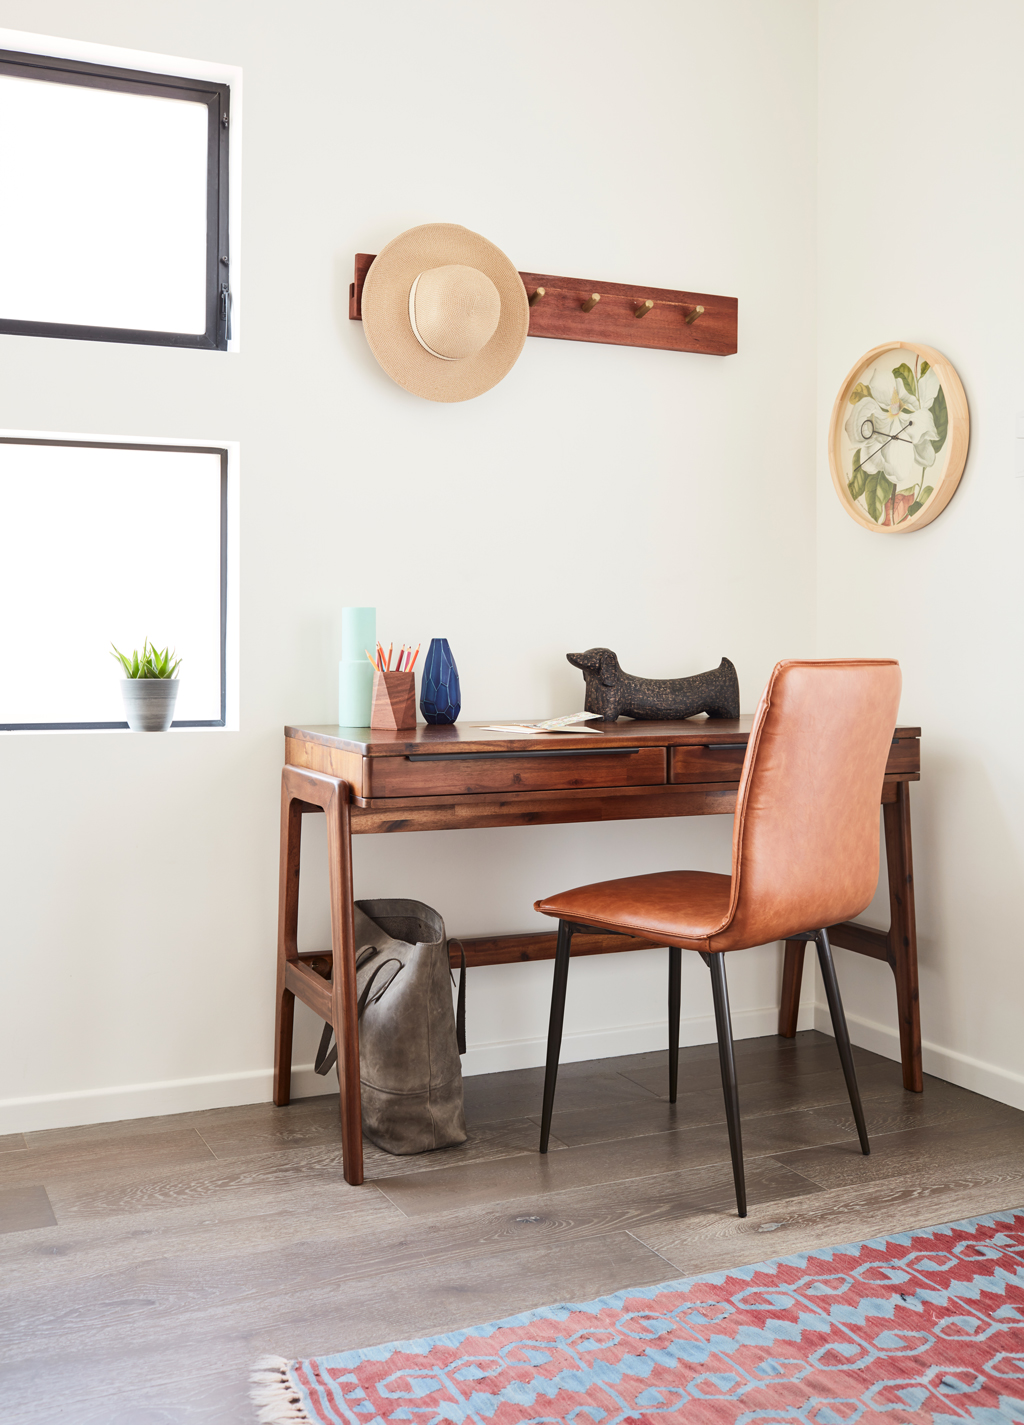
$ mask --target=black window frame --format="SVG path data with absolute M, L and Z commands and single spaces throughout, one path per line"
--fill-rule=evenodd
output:
M 220 631 L 220 715 L 218 719 L 172 721 L 171 728 L 209 727 L 225 727 L 227 707 L 227 615 L 228 579 L 228 448 L 203 445 L 156 444 L 144 442 L 118 442 L 2 436 L 0 445 L 23 445 L 115 450 L 136 450 L 145 452 L 216 454 L 220 456 L 220 601 L 219 619 Z M 112 722 L 84 722 L 0 723 L 0 732 L 129 730 L 127 720 Z
M 159 331 L 5 319 L 0 314 L 0 333 L 226 351 L 231 333 L 231 298 L 229 276 L 228 187 L 228 146 L 230 122 L 230 85 L 47 56 L 0 49 L 0 75 L 203 103 L 208 109 L 207 171 L 207 234 L 205 303 L 206 327 L 202 334 Z M 131 254 L 125 253 L 126 266 L 131 262 Z

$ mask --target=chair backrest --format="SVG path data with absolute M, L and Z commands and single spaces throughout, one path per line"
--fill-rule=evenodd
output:
M 738 789 L 733 842 L 733 877 L 728 939 L 748 945 L 766 943 L 800 931 L 826 927 L 862 912 L 875 893 L 879 867 L 879 810 L 884 771 L 898 715 L 902 676 L 896 660 L 781 661 L 774 669 L 757 708 Z

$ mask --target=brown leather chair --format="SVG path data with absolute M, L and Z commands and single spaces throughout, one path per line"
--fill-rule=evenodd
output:
M 876 890 L 879 856 L 879 806 L 885 767 L 898 713 L 902 675 L 895 660 L 781 661 L 773 671 L 754 716 L 737 795 L 731 875 L 682 870 L 637 876 L 584 886 L 534 903 L 536 909 L 559 920 L 547 1055 L 540 1151 L 548 1151 L 572 936 L 577 928 L 638 935 L 670 946 L 669 1001 L 670 1041 L 670 1100 L 676 1100 L 681 949 L 697 950 L 710 969 L 738 1213 L 746 1216 L 739 1106 L 724 953 L 785 939 L 815 940 L 838 1049 L 863 1153 L 870 1151 L 846 1024 L 826 928 L 863 912 Z

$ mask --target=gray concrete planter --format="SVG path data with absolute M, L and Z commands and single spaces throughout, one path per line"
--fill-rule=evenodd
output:
M 131 731 L 160 732 L 170 729 L 178 688 L 178 679 L 122 679 L 121 684 L 127 720 Z

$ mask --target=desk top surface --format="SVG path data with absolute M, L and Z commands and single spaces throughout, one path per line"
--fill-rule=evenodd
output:
M 582 750 L 607 747 L 745 744 L 754 718 L 750 713 L 737 719 L 711 719 L 703 717 L 679 721 L 650 722 L 621 719 L 617 723 L 590 722 L 600 735 L 511 733 L 489 730 L 486 723 L 461 722 L 445 726 L 419 724 L 413 729 L 391 730 L 320 725 L 286 725 L 285 736 L 367 756 L 397 756 L 507 751 Z M 896 740 L 920 738 L 920 728 L 897 726 L 894 736 Z M 508 719 L 509 725 L 523 719 Z M 494 723 L 507 721 L 496 717 Z

